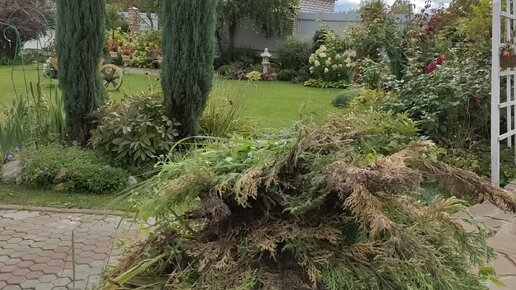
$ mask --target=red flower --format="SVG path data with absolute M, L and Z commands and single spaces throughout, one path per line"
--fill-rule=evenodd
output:
M 430 73 L 437 69 L 437 63 L 434 61 L 429 64 L 423 69 L 424 73 Z
M 503 57 L 506 58 L 510 56 L 510 52 L 508 51 L 504 51 L 503 53 Z
M 440 55 L 436 58 L 435 62 L 439 65 L 443 63 L 445 59 L 446 58 L 442 55 Z

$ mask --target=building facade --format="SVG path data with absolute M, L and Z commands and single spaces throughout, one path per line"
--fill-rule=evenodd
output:
M 307 12 L 326 13 L 333 13 L 335 10 L 335 4 L 336 0 L 301 0 L 300 3 L 300 12 Z

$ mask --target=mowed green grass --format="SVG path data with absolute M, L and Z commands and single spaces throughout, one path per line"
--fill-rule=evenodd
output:
M 0 184 L 0 204 L 7 205 L 18 205 L 30 207 L 31 206 L 43 207 L 66 208 L 97 209 L 108 210 L 124 210 L 121 201 L 116 199 L 116 195 L 96 195 L 74 194 L 60 192 L 31 189 L 18 186 L 12 186 Z
M 243 95 L 245 99 L 245 106 L 242 117 L 249 119 L 255 129 L 277 129 L 291 126 L 296 120 L 303 119 L 321 120 L 331 112 L 338 110 L 331 106 L 331 101 L 340 90 L 309 88 L 296 84 L 281 82 L 256 82 L 215 79 L 211 96 L 223 98 L 229 94 L 233 97 Z M 0 204 L 13 204 L 27 206 L 36 206 L 66 208 L 104 209 L 122 209 L 115 196 L 111 195 L 85 195 L 48 191 L 43 191 L 10 186 L 0 185 Z M 16 97 L 14 86 L 19 94 L 26 94 L 30 89 L 30 83 L 37 83 L 39 78 L 43 91 L 48 93 L 56 89 L 57 81 L 44 77 L 42 72 L 43 66 L 39 66 L 40 72 L 34 64 L 33 66 L 19 67 L 13 68 L 5 66 L 0 66 L 0 105 L 9 103 Z M 120 100 L 126 95 L 136 94 L 144 92 L 158 92 L 160 88 L 159 76 L 151 75 L 125 75 L 122 88 L 117 92 L 110 93 L 110 98 Z
M 331 106 L 331 101 L 340 90 L 336 89 L 330 89 L 308 88 L 301 85 L 283 82 L 255 82 L 217 79 L 214 82 L 213 95 L 217 96 L 219 91 L 241 93 L 245 95 L 245 107 L 242 117 L 250 119 L 257 128 L 281 128 L 291 126 L 294 121 L 301 119 L 308 119 L 321 120 L 330 113 L 338 110 Z M 25 83 L 36 83 L 38 79 L 38 72 L 35 65 L 24 67 L 18 66 L 14 68 L 6 66 L 0 66 L 0 105 L 10 102 L 15 96 L 12 79 L 18 92 L 22 94 L 26 93 Z M 159 77 L 152 75 L 129 75 L 125 74 L 122 88 L 117 92 L 110 93 L 110 98 L 121 99 L 125 95 L 137 94 L 142 92 L 159 91 L 160 87 Z M 43 76 L 42 70 L 44 66 L 40 65 L 40 81 L 45 92 L 55 89 L 56 81 Z

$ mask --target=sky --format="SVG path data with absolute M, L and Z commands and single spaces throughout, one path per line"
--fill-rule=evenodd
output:
M 336 4 L 336 11 L 346 11 L 350 9 L 355 8 L 359 5 L 361 0 L 338 0 Z M 413 3 L 416 4 L 416 8 L 422 8 L 425 4 L 425 0 L 412 0 Z M 437 6 L 439 2 L 443 2 L 446 3 L 451 1 L 449 0 L 433 0 L 433 6 Z M 395 1 L 393 0 L 385 0 L 386 3 L 390 5 Z

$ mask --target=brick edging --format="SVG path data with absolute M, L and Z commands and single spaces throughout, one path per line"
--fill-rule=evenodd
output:
M 8 210 L 31 211 L 51 212 L 60 213 L 77 213 L 84 214 L 101 215 L 124 216 L 132 216 L 134 213 L 130 213 L 121 211 L 101 210 L 87 209 L 65 208 L 59 208 L 41 207 L 33 206 L 11 205 L 0 205 L 0 210 Z

